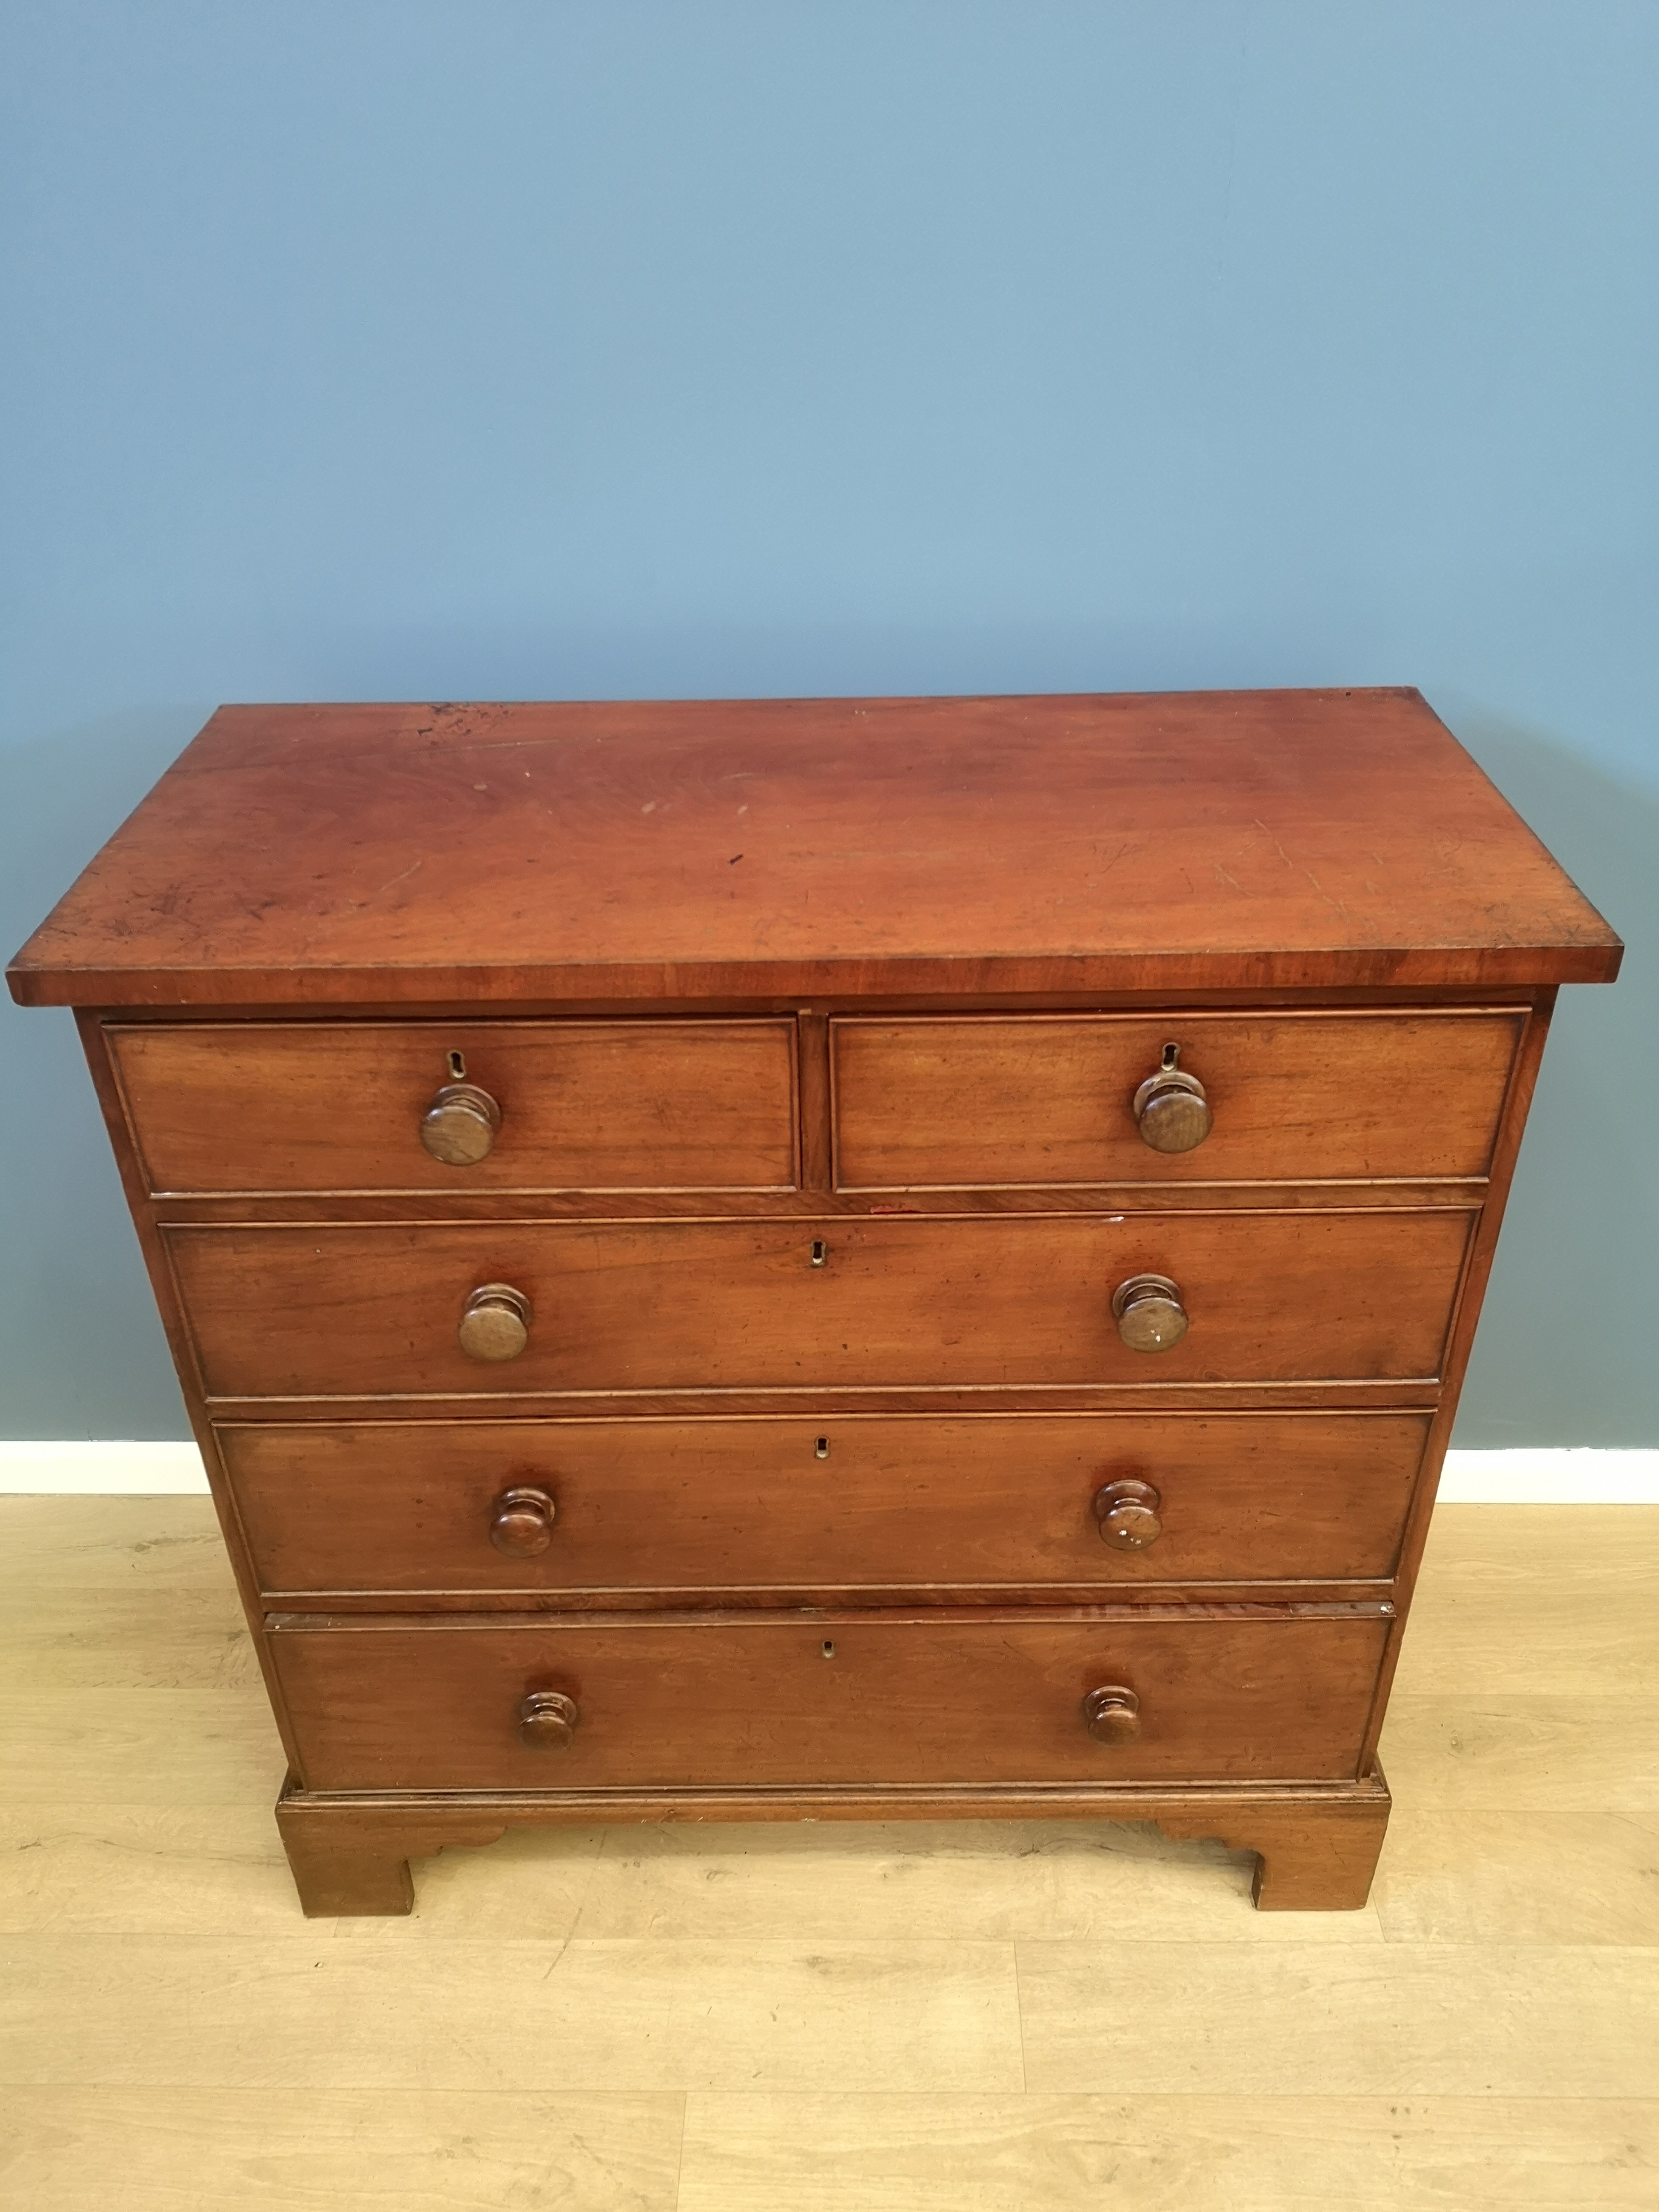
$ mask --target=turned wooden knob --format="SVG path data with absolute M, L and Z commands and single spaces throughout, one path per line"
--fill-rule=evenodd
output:
M 1113 1747 L 1136 1741 L 1140 1733 L 1139 1699 L 1132 1688 L 1114 1685 L 1097 1688 L 1086 1696 L 1083 1704 L 1083 1716 L 1089 1734 L 1097 1741 Z
M 1177 1285 L 1165 1276 L 1147 1273 L 1133 1276 L 1119 1285 L 1112 1297 L 1112 1310 L 1122 1342 L 1131 1349 L 1141 1352 L 1161 1352 L 1176 1345 L 1187 1333 L 1188 1321 Z
M 1156 1542 L 1162 1533 L 1160 1492 L 1152 1485 L 1136 1479 L 1120 1479 L 1105 1485 L 1094 1495 L 1093 1508 L 1103 1540 L 1115 1548 L 1145 1550 Z
M 1133 1110 L 1141 1138 L 1149 1147 L 1165 1153 L 1185 1152 L 1201 1144 L 1210 1133 L 1213 1122 L 1204 1085 L 1198 1079 L 1179 1068 L 1180 1046 L 1173 1043 L 1164 1046 L 1160 1068 L 1139 1085 L 1133 1097 Z
M 420 1139 L 430 1155 L 446 1165 L 467 1166 L 481 1162 L 491 1150 L 501 1121 L 501 1107 L 489 1093 L 470 1083 L 449 1083 L 438 1090 L 422 1120 Z
M 556 1501 L 547 1492 L 534 1486 L 514 1486 L 501 1492 L 494 1502 L 489 1531 L 490 1543 L 501 1553 L 513 1558 L 530 1558 L 545 1551 L 550 1543 L 557 1511 Z
M 546 1750 L 568 1749 L 580 1716 L 575 1701 L 562 1692 L 548 1690 L 530 1692 L 522 1700 L 519 1708 L 517 1725 L 520 1737 L 530 1747 Z
M 527 1347 L 532 1310 L 530 1300 L 513 1286 L 491 1282 L 476 1288 L 469 1296 L 457 1331 L 461 1348 L 470 1358 L 484 1362 L 501 1362 L 518 1358 Z

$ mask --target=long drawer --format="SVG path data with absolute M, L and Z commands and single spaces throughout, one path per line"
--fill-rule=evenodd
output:
M 1044 1619 L 992 1611 L 943 1622 L 856 1614 L 781 1622 L 768 1620 L 483 1626 L 474 1621 L 276 1626 L 269 1641 L 300 1752 L 301 1783 L 309 1789 L 544 1789 L 860 1783 L 1352 1778 L 1389 1625 L 1378 1611 L 1339 1618 Z M 1138 1706 L 1131 1740 L 1101 1741 L 1089 1732 L 1085 1702 L 1098 1689 L 1127 1690 Z M 568 1743 L 520 1733 L 568 1713 Z
M 1091 1015 L 849 1018 L 831 1024 L 837 1185 L 848 1189 L 1090 1185 L 1171 1181 L 1481 1178 L 1486 1174 L 1524 1013 L 1451 1011 L 1419 1013 Z M 1144 1141 L 1133 1108 L 1137 1093 L 1173 1046 L 1180 1070 L 1201 1082 L 1213 1121 L 1209 1133 L 1188 1152 L 1158 1152 Z
M 216 1435 L 263 1589 L 277 1598 L 328 1593 L 657 1591 L 665 1595 L 758 1591 L 1334 1580 L 1390 1575 L 1428 1430 L 1428 1415 L 921 1416 L 475 1422 L 221 1425 Z
M 275 1194 L 395 1190 L 429 1192 L 783 1188 L 796 1183 L 793 1023 L 785 1019 L 684 1021 L 220 1024 L 111 1025 L 106 1032 L 149 1187 L 155 1194 Z M 486 1153 L 463 1164 L 434 1158 L 422 1141 L 423 1121 L 440 1095 L 461 1084 L 486 1095 L 500 1115 Z
M 173 1226 L 165 1232 L 210 1397 L 1032 1386 L 1431 1378 L 1437 1375 L 1473 1214 L 1452 1209 L 908 1219 L 437 1225 Z M 1147 1271 L 1175 1280 L 1191 1320 L 1184 1339 L 1163 1352 L 1134 1352 L 1121 1342 L 1110 1306 L 1115 1285 Z M 530 1315 L 526 1349 L 500 1362 L 470 1358 L 459 1335 L 470 1299 L 494 1282 L 522 1293 Z

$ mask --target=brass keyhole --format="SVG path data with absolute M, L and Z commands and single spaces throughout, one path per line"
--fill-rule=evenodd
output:
M 451 1049 L 447 1055 L 447 1066 L 450 1079 L 455 1081 L 465 1080 L 466 1073 L 465 1057 L 461 1051 Z
M 830 1439 L 826 1437 L 821 1436 L 815 1440 L 815 1457 L 820 1461 L 824 1461 L 830 1456 Z
M 836 1656 L 836 1646 L 833 1641 L 826 1640 L 822 1644 L 822 1657 L 826 1660 L 833 1660 Z
M 817 1239 L 811 1243 L 810 1258 L 811 1267 L 822 1268 L 827 1262 L 829 1249 L 826 1240 Z

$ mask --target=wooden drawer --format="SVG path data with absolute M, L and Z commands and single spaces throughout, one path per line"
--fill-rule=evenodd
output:
M 273 1597 L 330 1592 L 657 1592 L 666 1597 L 761 1591 L 1329 1580 L 1390 1576 L 1429 1425 L 1428 1415 L 855 1417 L 221 1425 L 216 1433 L 263 1589 Z M 1096 1496 L 1127 1479 L 1152 1486 L 1160 1528 L 1144 1551 L 1103 1535 Z M 526 1487 L 552 1500 L 553 1517 L 521 1509 L 517 1530 L 540 1551 L 504 1557 L 491 1538 L 505 1493 Z
M 841 1019 L 831 1024 L 836 1183 L 844 1189 L 1067 1186 L 1176 1181 L 1480 1178 L 1486 1175 L 1524 1012 L 1354 1013 L 999 1016 Z M 1190 1152 L 1158 1152 L 1142 1140 L 1133 1110 L 1134 1096 L 1170 1042 L 1180 1045 L 1179 1067 L 1202 1081 L 1214 1121 L 1209 1135 Z
M 945 1620 L 826 1613 L 809 1622 L 713 1618 L 482 1626 L 475 1619 L 387 1623 L 370 1617 L 321 1626 L 281 1616 L 270 1638 L 307 1789 L 580 1789 L 866 1783 L 1353 1778 L 1389 1623 L 1378 1610 L 1339 1617 L 1040 1618 L 996 1611 Z M 527 1747 L 518 1733 L 522 1699 L 535 1691 L 562 1692 L 578 1708 L 572 1741 L 563 1750 Z M 1095 1688 L 1121 1685 L 1139 1697 L 1140 1735 L 1132 1742 L 1106 1745 L 1087 1733 L 1082 1705 Z
M 505 1022 L 111 1025 L 106 1031 L 149 1187 L 155 1194 L 294 1193 L 787 1188 L 797 1182 L 793 1024 L 786 1020 Z M 495 1100 L 501 1119 L 491 1151 L 471 1165 L 446 1165 L 421 1141 L 422 1120 L 440 1088 L 463 1079 Z
M 982 1388 L 1430 1378 L 1437 1375 L 1473 1215 L 1451 1209 L 668 1223 L 172 1227 L 165 1231 L 209 1396 L 222 1398 L 966 1387 Z M 1174 1279 L 1192 1316 L 1185 1339 L 1161 1355 L 1132 1352 L 1121 1342 L 1109 1306 L 1115 1285 L 1146 1270 Z M 489 1282 L 514 1285 L 533 1305 L 527 1350 L 512 1360 L 483 1364 L 461 1351 L 457 1332 L 470 1293 Z

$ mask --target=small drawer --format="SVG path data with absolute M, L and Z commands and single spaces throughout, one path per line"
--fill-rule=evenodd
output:
M 1448 1209 L 698 1222 L 167 1227 L 162 1231 L 191 1327 L 210 1398 L 546 1395 L 551 1394 L 1039 1388 L 1433 1379 L 1438 1375 L 1473 1213 Z M 1189 1325 L 1164 1351 L 1131 1348 L 1135 1314 L 1114 1316 L 1115 1298 L 1149 1274 L 1170 1282 Z
M 485 1626 L 476 1617 L 433 1616 L 422 1622 L 276 1615 L 268 1640 L 299 1751 L 301 1784 L 309 1790 L 584 1790 L 927 1782 L 999 1783 L 1353 1779 L 1389 1625 L 1380 1607 L 1345 1614 L 1141 1620 L 1036 1617 L 997 1610 L 944 1621 L 852 1613 L 797 1621 L 629 1618 Z
M 785 1020 L 644 1021 L 109 1025 L 105 1031 L 149 1188 L 155 1195 L 664 1189 L 785 1189 L 797 1182 L 793 1024 Z
M 908 1416 L 220 1425 L 216 1434 L 263 1589 L 271 1600 L 330 1593 L 653 1592 L 660 1601 L 764 1592 L 1332 1581 L 1390 1576 L 1428 1431 L 1428 1415 Z
M 1480 1178 L 1486 1176 L 1525 1013 L 1504 1011 L 1445 1013 L 963 1017 L 837 1019 L 832 1025 L 836 1182 L 847 1191 L 1199 1182 Z M 1179 1079 L 1152 1104 L 1146 1090 L 1170 1074 Z

